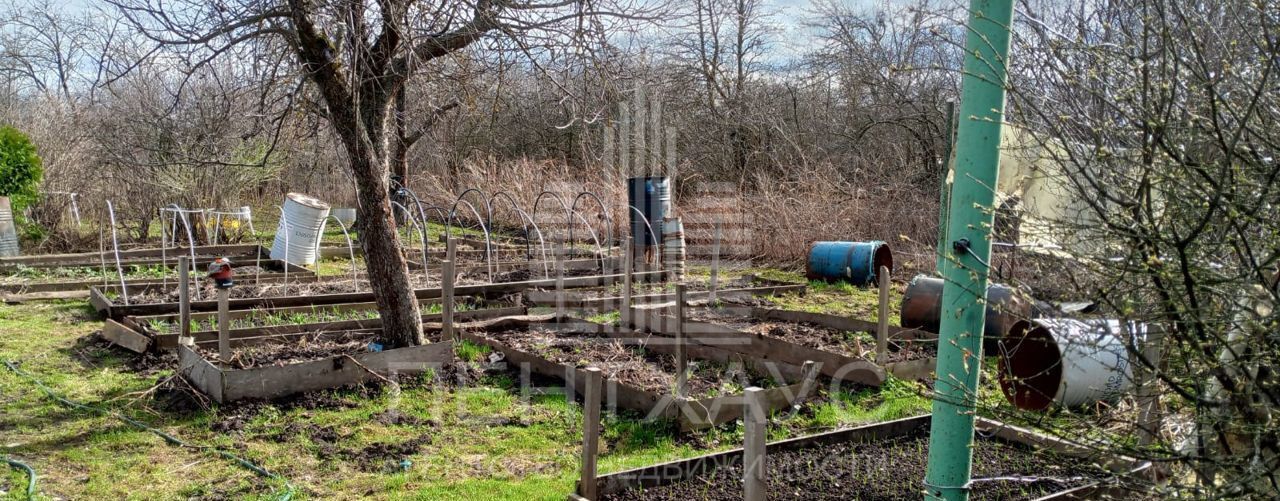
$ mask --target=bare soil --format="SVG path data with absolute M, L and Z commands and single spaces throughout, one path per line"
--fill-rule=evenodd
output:
M 346 332 L 342 333 L 266 342 L 233 348 L 230 363 L 233 369 L 243 369 L 270 366 L 279 366 L 345 355 L 355 355 L 367 352 L 369 344 L 377 339 L 378 334 L 363 332 Z M 217 344 L 202 344 L 197 346 L 198 352 L 209 360 L 218 360 Z
M 553 268 L 549 277 L 540 271 L 536 273 L 528 269 L 518 269 L 502 272 L 495 272 L 493 276 L 493 283 L 504 283 L 548 279 L 555 279 L 557 275 Z M 573 269 L 564 271 L 565 278 L 601 275 L 601 271 L 597 269 Z M 488 281 L 487 270 L 481 269 L 473 269 L 462 275 L 464 278 L 486 282 Z
M 555 331 L 551 328 L 532 328 L 484 333 L 483 335 L 518 350 L 543 357 L 550 361 L 582 368 L 590 366 L 599 367 L 606 378 L 643 390 L 664 394 L 674 392 L 676 373 L 674 356 L 648 351 L 644 346 L 593 334 Z M 753 385 L 763 387 L 774 386 L 767 379 L 738 367 L 729 367 L 703 360 L 689 360 L 691 371 L 687 386 L 689 397 L 700 398 L 740 393 L 743 387 Z
M 775 499 L 846 500 L 917 500 L 921 498 L 927 461 L 928 433 L 922 432 L 869 443 L 844 443 L 804 449 L 768 452 L 768 498 Z M 1032 499 L 1106 478 L 1108 473 L 1090 465 L 1088 461 L 1043 451 L 1034 451 L 1022 445 L 979 437 L 974 448 L 972 499 L 991 500 L 1015 500 Z M 676 483 L 643 490 L 633 490 L 602 497 L 608 500 L 741 500 L 743 467 L 738 463 Z
M 870 359 L 874 357 L 876 339 L 869 333 L 845 331 L 807 322 L 783 322 L 760 319 L 727 311 L 700 308 L 689 309 L 686 315 L 689 320 L 718 324 L 742 331 L 759 334 L 798 345 L 853 357 Z M 899 340 L 890 343 L 888 362 L 908 361 L 936 357 L 936 344 Z
M 242 281 L 230 289 L 229 298 L 236 299 L 276 297 L 364 292 L 370 291 L 367 280 L 354 280 L 347 279 L 300 283 L 272 283 L 256 284 Z M 151 304 L 174 303 L 179 302 L 179 291 L 175 284 L 171 290 L 163 291 L 153 287 L 144 292 L 130 295 L 130 304 Z M 199 297 L 203 300 L 212 300 L 216 298 L 217 290 L 210 281 L 200 281 Z M 412 276 L 414 288 L 439 287 L 438 278 L 425 279 L 420 275 Z M 196 296 L 193 290 L 193 301 Z

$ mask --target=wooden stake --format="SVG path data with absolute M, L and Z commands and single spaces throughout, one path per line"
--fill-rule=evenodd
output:
M 1161 417 L 1159 407 L 1159 396 L 1156 373 L 1139 363 L 1133 365 L 1138 369 L 1139 385 L 1137 393 L 1137 400 L 1140 414 L 1137 425 L 1138 444 L 1146 446 L 1152 443 L 1158 438 L 1161 425 Z M 1161 366 L 1163 331 L 1159 324 L 1149 324 L 1142 347 L 1142 356 L 1159 370 Z
M 191 322 L 190 297 L 190 281 L 189 272 L 190 264 L 188 256 L 181 256 L 178 258 L 179 300 L 179 312 L 180 334 L 179 338 L 180 342 L 190 337 L 191 333 L 190 320 Z
M 765 393 L 761 388 L 751 387 L 744 390 L 744 404 L 746 408 L 744 412 L 745 427 L 743 464 L 744 468 L 744 501 L 765 501 L 767 492 L 766 473 L 766 453 L 767 423 Z
M 455 266 L 453 260 L 443 260 L 442 266 L 442 339 L 458 341 L 454 328 L 454 315 L 455 307 L 454 298 Z
M 557 324 L 566 316 L 566 310 L 564 292 L 564 248 L 563 243 L 559 243 L 556 255 L 556 269 L 557 273 L 555 285 L 556 291 L 556 308 Z
M 632 307 L 632 274 L 634 251 L 634 245 L 630 243 L 623 246 L 623 287 L 622 302 L 620 314 L 620 320 L 623 327 L 626 328 L 633 326 L 634 321 Z
M 721 232 L 721 227 L 719 221 L 716 221 L 714 231 L 712 254 L 712 264 L 710 274 L 709 303 L 714 306 L 717 302 L 718 276 Z
M 230 319 L 228 302 L 229 296 L 229 288 L 219 288 L 217 293 L 218 307 L 218 325 L 219 335 L 218 339 L 219 353 L 219 357 L 224 367 L 230 367 L 231 354 L 229 330 Z
M 597 457 L 599 437 L 602 385 L 602 378 L 601 369 L 594 367 L 590 367 L 585 370 L 586 374 L 586 387 L 584 391 L 584 401 L 583 414 L 584 418 L 582 460 L 578 494 L 589 501 L 598 499 L 597 478 Z
M 885 266 L 881 266 L 878 271 L 879 285 L 879 296 L 878 327 L 876 341 L 876 363 L 883 365 L 887 361 L 888 341 L 888 306 L 890 282 L 889 269 Z
M 686 289 L 684 284 L 676 284 L 675 321 L 675 336 L 676 380 L 676 397 L 683 398 L 687 397 L 687 364 L 685 344 L 685 309 Z

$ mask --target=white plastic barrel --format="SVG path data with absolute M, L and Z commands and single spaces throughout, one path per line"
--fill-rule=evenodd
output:
M 336 208 L 332 210 L 332 215 L 345 226 L 349 228 L 356 222 L 356 208 Z
M 330 208 L 328 204 L 318 199 L 298 193 L 288 193 L 282 208 L 282 214 L 273 243 L 270 255 L 271 259 L 282 259 L 294 264 L 309 265 L 316 261 L 318 244 L 322 236 Z
M 9 197 L 0 197 L 0 257 L 12 257 L 20 255 L 19 243 L 14 216 Z
M 1116 320 L 1095 319 L 1085 320 L 1059 318 L 1017 322 L 1000 344 L 999 375 L 1002 390 L 1008 400 L 1021 409 L 1042 410 L 1054 405 L 1073 407 L 1104 401 L 1115 401 L 1133 388 L 1133 373 L 1126 341 L 1131 336 L 1136 340 L 1145 339 L 1146 325 L 1129 322 L 1127 326 Z

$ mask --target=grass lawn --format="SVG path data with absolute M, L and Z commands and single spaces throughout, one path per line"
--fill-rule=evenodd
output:
M 190 410 L 175 409 L 164 391 L 148 392 L 172 376 L 172 362 L 139 372 L 136 355 L 102 344 L 94 334 L 103 324 L 83 300 L 0 306 L 0 360 L 13 362 L 62 396 L 137 420 L 194 445 L 231 452 L 280 476 L 277 480 L 265 479 L 206 448 L 177 447 L 113 417 L 61 406 L 40 392 L 32 381 L 0 367 L 0 454 L 31 464 L 38 474 L 37 498 L 147 499 L 185 497 L 273 498 L 285 492 L 285 479 L 296 491 L 295 498 L 524 499 L 564 499 L 576 480 L 582 424 L 580 408 L 556 394 L 536 395 L 523 402 L 510 371 L 476 371 L 460 386 L 452 374 L 437 374 L 393 388 L 383 386 L 318 393 L 283 403 L 227 406 Z M 606 416 L 601 472 L 608 472 L 741 446 L 741 429 L 735 424 L 683 437 L 673 432 L 669 424 L 625 416 Z M 916 384 L 892 379 L 883 390 L 827 391 L 824 398 L 791 415 L 775 415 L 771 430 L 774 439 L 928 412 L 929 404 Z M 808 295 L 789 299 L 795 306 L 815 311 L 850 312 L 874 311 L 875 292 L 822 285 Z M 26 474 L 12 468 L 0 472 L 0 489 L 9 499 L 25 498 Z M 484 350 L 470 347 L 459 350 L 463 358 L 483 358 Z M 335 262 L 324 270 L 335 275 L 349 271 L 346 262 Z

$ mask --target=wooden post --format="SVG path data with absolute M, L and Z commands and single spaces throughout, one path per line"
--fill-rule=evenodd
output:
M 676 288 L 675 319 L 675 340 L 676 384 L 676 397 L 681 398 L 687 397 L 687 368 L 685 330 L 685 309 L 686 285 L 677 283 Z
M 599 437 L 602 385 L 602 377 L 601 370 L 595 366 L 586 368 L 586 387 L 584 391 L 583 424 L 583 443 L 581 469 L 578 494 L 585 499 L 594 501 L 598 498 L 597 479 L 597 457 Z
M 555 285 L 556 293 L 556 318 L 557 324 L 566 316 L 566 312 L 564 292 L 564 248 L 563 241 L 557 245 L 556 260 L 556 270 L 557 272 Z
M 633 243 L 628 243 L 623 246 L 623 286 L 622 301 L 620 315 L 620 322 L 624 328 L 629 328 L 634 325 L 634 321 L 632 307 L 632 273 L 634 253 L 634 247 Z
M 191 330 L 190 323 L 191 319 L 190 302 L 190 281 L 189 272 L 190 266 L 189 257 L 184 255 L 178 258 L 179 300 L 179 324 L 180 322 L 179 339 L 183 340 L 191 337 Z
M 456 263 L 456 244 L 450 235 L 446 235 L 446 255 L 445 259 Z
M 888 311 L 890 280 L 889 269 L 885 266 L 881 266 L 878 271 L 879 285 L 879 296 L 878 327 L 876 341 L 876 363 L 883 365 L 887 361 L 888 341 Z
M 229 288 L 219 288 L 217 292 L 218 308 L 218 325 L 219 335 L 218 339 L 219 353 L 219 357 L 224 367 L 229 367 L 232 355 L 230 347 L 229 328 L 230 319 L 228 302 L 229 298 Z
M 1138 369 L 1139 385 L 1137 392 L 1137 399 L 1139 410 L 1139 417 L 1137 425 L 1138 443 L 1141 446 L 1149 445 L 1157 439 L 1161 425 L 1161 418 L 1159 408 L 1159 396 L 1156 373 L 1139 363 L 1133 365 Z M 1162 327 L 1157 324 L 1149 324 L 1141 349 L 1143 358 L 1150 362 L 1158 371 L 1161 367 L 1163 332 Z
M 750 387 L 744 391 L 744 404 L 746 408 L 744 412 L 745 427 L 743 464 L 744 468 L 744 501 L 765 501 L 767 494 L 766 471 L 766 456 L 767 420 L 764 390 L 757 387 Z
M 721 238 L 721 227 L 719 221 L 715 222 L 712 255 L 712 264 L 710 274 L 709 299 L 709 303 L 714 306 L 717 302 L 718 275 L 719 267 L 720 242 Z
M 447 259 L 442 262 L 442 339 L 457 341 L 454 326 L 454 317 L 455 305 L 454 301 L 455 269 L 454 261 Z

